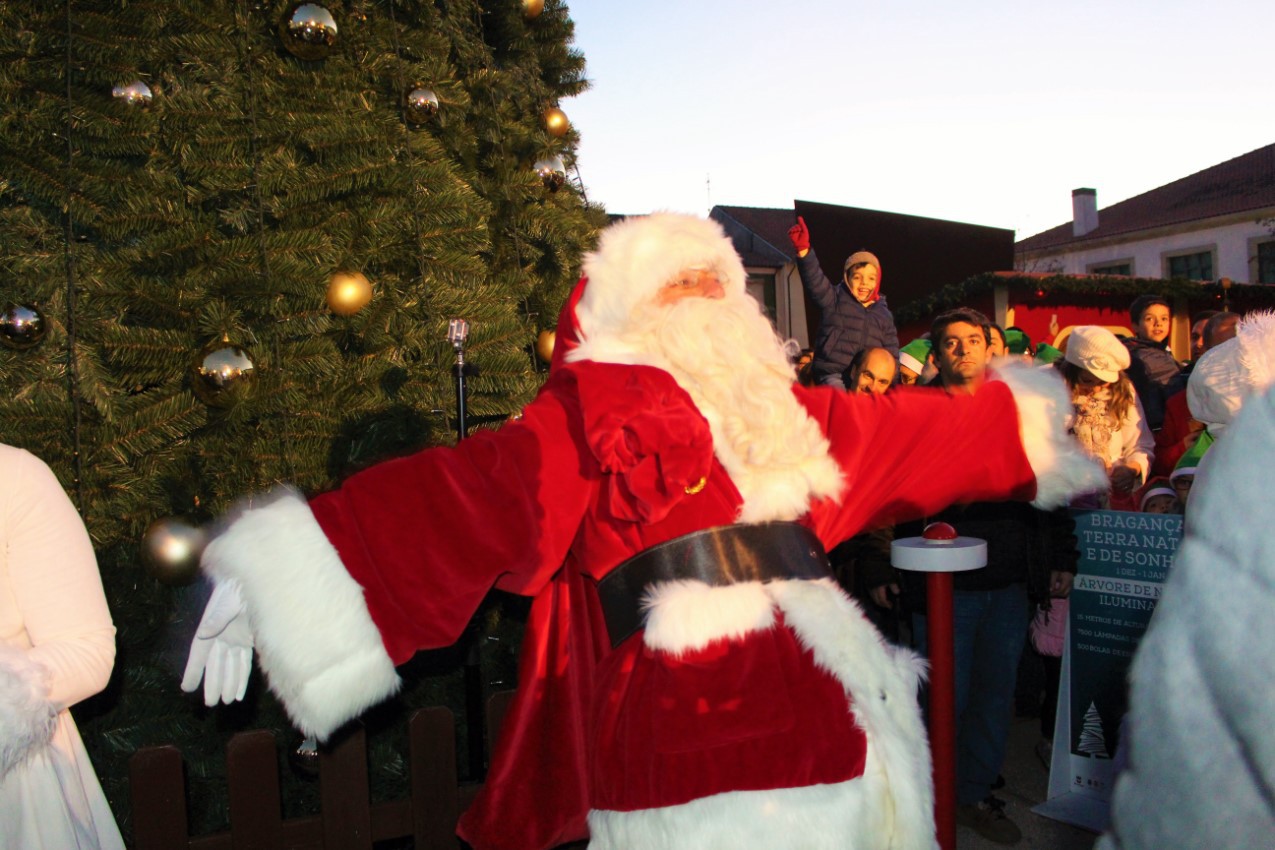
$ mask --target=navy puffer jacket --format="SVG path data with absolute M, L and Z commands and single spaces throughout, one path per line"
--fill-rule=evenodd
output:
M 883 296 L 866 307 L 859 303 L 847 286 L 840 282 L 833 284 L 821 269 L 815 252 L 812 248 L 805 256 L 795 259 L 804 287 L 821 311 L 821 319 L 814 348 L 813 372 L 816 382 L 824 376 L 844 373 L 856 353 L 870 346 L 888 349 L 897 359 L 899 350 L 898 336 L 892 315 Z

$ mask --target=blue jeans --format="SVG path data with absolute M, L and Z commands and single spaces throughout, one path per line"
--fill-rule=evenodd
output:
M 1002 768 L 1013 710 L 1017 669 L 1029 625 L 1029 604 L 1024 584 L 1016 583 L 1004 588 L 987 591 L 954 591 L 954 630 L 957 785 L 957 804 L 966 805 L 975 803 L 990 795 L 992 785 Z M 917 645 L 923 652 L 927 646 L 927 617 L 914 614 L 913 627 Z

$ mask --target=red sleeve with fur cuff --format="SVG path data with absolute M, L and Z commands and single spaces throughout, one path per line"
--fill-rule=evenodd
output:
M 561 566 L 590 497 L 596 464 L 583 452 L 577 398 L 568 385 L 573 379 L 566 369 L 549 382 L 520 418 L 493 432 L 481 432 L 452 447 L 429 450 L 377 465 L 351 477 L 337 490 L 315 497 L 310 509 L 350 575 L 363 589 L 369 612 L 395 665 L 404 662 L 417 650 L 453 644 L 486 593 L 495 585 L 513 592 L 535 595 Z
M 846 489 L 839 501 L 824 500 L 811 507 L 810 524 L 828 549 L 858 532 L 925 516 L 955 502 L 1029 500 L 1035 497 L 1035 478 L 1019 436 L 1019 419 L 1013 396 L 1006 385 L 990 382 L 973 395 L 950 395 L 936 388 L 898 388 L 881 397 L 814 388 L 796 388 L 799 398 L 823 428 L 830 442 L 833 456 L 846 474 Z

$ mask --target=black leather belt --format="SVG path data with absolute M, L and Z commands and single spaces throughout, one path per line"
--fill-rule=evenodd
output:
M 616 647 L 644 626 L 643 601 L 648 587 L 656 583 L 684 579 L 699 580 L 711 586 L 723 586 L 741 582 L 823 578 L 831 575 L 829 562 L 820 541 L 809 529 L 792 522 L 771 522 L 760 524 L 741 524 L 711 528 L 675 538 L 647 549 L 622 563 L 598 582 L 598 592 L 612 646 Z

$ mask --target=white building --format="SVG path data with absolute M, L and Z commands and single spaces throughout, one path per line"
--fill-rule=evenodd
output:
M 1073 191 L 1073 221 L 1019 241 L 1015 246 L 1015 267 L 1021 271 L 1072 274 L 1114 274 L 1153 278 L 1203 280 L 1229 279 L 1235 283 L 1275 283 L 1275 143 L 1100 210 L 1094 188 Z

